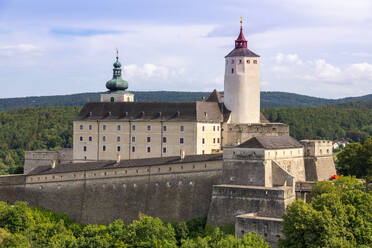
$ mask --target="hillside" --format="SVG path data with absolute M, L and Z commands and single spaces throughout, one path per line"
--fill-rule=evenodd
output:
M 332 104 L 336 104 L 348 102 L 365 102 L 372 101 L 372 94 L 359 97 L 353 97 L 337 99 L 325 99 L 291 93 L 281 92 L 261 92 L 261 105 L 263 108 L 268 107 L 313 107 Z M 32 97 L 10 98 L 0 99 L 0 111 L 29 107 L 63 106 L 81 106 L 90 101 L 99 101 L 99 92 L 95 93 L 85 93 L 68 95 L 48 96 Z M 200 100 L 202 96 L 207 97 L 211 92 L 190 92 L 168 91 L 136 91 L 135 94 L 135 101 L 191 101 Z

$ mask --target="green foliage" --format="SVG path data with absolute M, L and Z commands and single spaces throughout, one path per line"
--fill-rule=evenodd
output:
M 22 109 L 6 112 L 0 112 L 0 174 L 18 173 L 23 173 L 24 155 L 24 151 L 28 150 L 57 149 L 63 147 L 72 147 L 72 121 L 80 110 L 80 107 L 49 107 L 47 108 L 36 108 Z
M 283 232 L 285 239 L 280 241 L 280 247 L 364 247 L 368 247 L 372 242 L 372 195 L 362 190 L 362 184 L 354 178 L 342 176 L 333 182 L 324 181 L 315 183 L 312 193 L 312 201 L 308 204 L 299 199 L 287 207 L 286 213 L 283 217 L 284 221 L 283 226 Z
M 26 203 L 22 202 L 18 202 L 13 206 L 9 205 L 4 202 L 0 202 L 0 247 L 48 247 L 61 248 L 65 247 L 72 248 L 161 248 L 192 247 L 213 247 L 217 248 L 222 247 L 254 247 L 263 248 L 269 247 L 260 236 L 253 234 L 248 234 L 242 239 L 238 239 L 231 235 L 224 233 L 217 228 L 211 231 L 205 231 L 206 222 L 204 217 L 186 222 L 172 223 L 164 223 L 158 218 L 153 218 L 148 216 L 140 215 L 138 219 L 127 225 L 121 220 L 117 220 L 108 225 L 85 225 L 74 222 L 65 215 L 58 214 L 35 207 L 28 207 Z
M 299 140 L 304 139 L 318 139 L 341 140 L 346 140 L 356 142 L 364 141 L 367 136 L 372 136 L 372 129 L 371 125 L 372 115 L 372 102 L 349 103 L 338 105 L 333 105 L 317 107 L 311 107 L 307 108 L 301 107 L 283 108 L 285 107 L 264 109 L 262 111 L 266 118 L 272 122 L 280 122 L 288 124 L 290 127 L 290 135 Z
M 340 174 L 347 175 L 354 175 L 359 178 L 363 178 L 368 181 L 372 181 L 372 136 L 366 139 L 363 144 L 359 143 L 354 143 L 350 144 L 337 155 L 337 170 Z

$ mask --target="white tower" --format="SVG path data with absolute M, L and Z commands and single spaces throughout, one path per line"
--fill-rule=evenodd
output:
M 243 34 L 242 27 L 242 20 L 241 22 L 240 33 L 235 43 L 235 49 L 228 54 L 225 58 L 225 62 L 224 95 L 224 101 L 225 105 L 231 112 L 231 123 L 260 123 L 260 63 L 259 56 L 251 51 L 247 47 L 247 42 Z

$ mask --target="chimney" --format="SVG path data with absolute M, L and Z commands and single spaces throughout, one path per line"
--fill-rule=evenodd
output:
M 182 161 L 185 157 L 185 153 L 184 148 L 181 148 L 180 151 L 180 158 Z
M 205 100 L 205 96 L 202 96 L 201 100 L 204 102 Z
M 121 158 L 120 154 L 118 154 L 117 157 L 117 159 L 116 163 L 119 164 L 120 164 Z
M 51 163 L 51 167 L 53 170 L 56 166 L 56 160 L 52 160 Z

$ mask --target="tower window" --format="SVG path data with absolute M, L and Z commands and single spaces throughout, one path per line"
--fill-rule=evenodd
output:
M 92 130 L 92 125 L 89 125 L 89 130 Z
M 117 130 L 120 131 L 121 130 L 121 126 L 119 125 L 117 125 Z
M 250 60 L 245 61 L 248 63 L 246 64 L 250 64 Z
M 151 125 L 148 125 L 147 128 L 148 131 L 151 131 Z
M 120 142 L 120 136 L 117 137 L 117 142 Z
M 213 126 L 213 131 L 216 131 L 216 126 Z
M 136 138 L 135 140 L 135 136 L 132 137 L 132 142 L 135 142 Z
M 151 141 L 151 137 L 147 137 L 147 142 L 150 143 Z
M 220 143 L 220 138 L 217 138 L 217 143 Z
M 163 147 L 163 153 L 166 153 L 166 147 Z
M 253 63 L 256 64 L 257 64 L 257 60 L 254 60 Z
M 81 135 L 80 137 L 80 141 L 83 141 L 83 137 Z
M 217 126 L 217 131 L 219 131 L 219 126 Z
M 202 126 L 202 131 L 205 131 L 205 126 Z
M 136 130 L 136 126 L 134 125 L 132 125 L 132 130 L 135 131 Z
M 106 140 L 106 136 L 103 136 L 102 139 L 105 143 Z
M 111 97 L 110 100 L 112 102 L 116 101 L 115 100 L 114 97 Z
M 117 146 L 117 151 L 120 152 L 121 148 L 120 146 Z
M 202 144 L 205 144 L 205 138 L 202 138 Z
M 184 126 L 180 126 L 180 131 L 183 132 L 184 132 Z
M 184 142 L 184 138 L 180 138 L 180 144 L 183 144 Z
M 239 61 L 239 64 L 243 63 L 242 62 L 241 58 Z
M 87 147 L 85 145 L 83 148 L 84 153 L 85 152 L 87 151 Z
M 147 147 L 147 153 L 150 153 L 151 151 L 151 147 Z
M 106 130 L 106 125 L 104 125 L 102 126 L 103 130 Z
M 92 141 L 92 137 L 90 135 L 89 137 L 89 141 Z
M 167 138 L 165 137 L 163 137 L 163 143 L 166 143 L 167 142 Z
M 106 147 L 105 144 L 102 148 L 103 151 L 106 151 Z
M 167 126 L 163 126 L 163 131 L 167 131 Z
M 214 137 L 213 139 L 213 143 L 216 143 L 216 139 Z
M 234 68 L 232 68 L 231 71 L 232 75 L 234 72 Z
M 135 146 L 132 146 L 132 152 L 135 152 Z
M 83 130 L 83 125 L 80 125 L 80 130 Z

